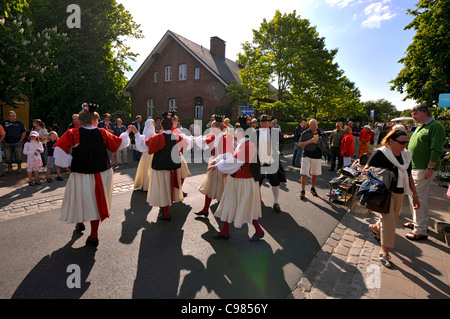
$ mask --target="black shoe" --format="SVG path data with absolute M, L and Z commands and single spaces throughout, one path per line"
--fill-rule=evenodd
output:
M 215 235 L 213 235 L 213 239 L 217 239 L 218 240 L 222 239 L 227 240 L 231 237 L 230 236 L 229 234 L 223 235 L 219 233 Z
M 327 170 L 329 171 L 334 171 L 335 169 L 334 168 L 330 168 L 330 169 Z
M 158 218 L 162 217 L 164 215 L 164 211 L 163 208 L 160 207 L 159 209 Z
M 311 190 L 312 195 L 317 197 L 318 195 L 314 187 L 312 187 Z
M 305 200 L 306 199 L 305 195 L 305 191 L 303 189 L 300 194 L 300 198 L 301 200 Z
M 163 216 L 158 216 L 158 219 L 161 220 L 166 221 L 170 221 L 171 219 L 171 215 L 161 215 Z
M 183 197 L 187 197 L 189 195 L 187 193 L 183 192 Z
M 81 232 L 85 230 L 85 225 L 83 224 L 76 224 L 75 229 L 75 231 Z
M 273 209 L 276 211 L 274 212 L 280 213 L 281 211 L 280 205 L 277 203 L 276 202 L 273 206 Z
M 98 238 L 94 238 L 88 237 L 86 241 L 86 246 L 96 247 L 98 246 L 99 242 Z
M 257 241 L 262 238 L 264 237 L 264 232 L 263 232 L 259 235 L 254 234 L 250 239 L 251 242 L 253 242 Z
M 206 218 L 207 216 L 208 218 L 209 212 L 210 211 L 205 211 L 207 212 L 194 212 L 194 214 L 198 216 L 202 216 Z

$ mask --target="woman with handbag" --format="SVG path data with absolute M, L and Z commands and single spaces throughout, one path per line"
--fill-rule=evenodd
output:
M 391 268 L 389 249 L 394 248 L 395 230 L 404 199 L 404 195 L 409 195 L 413 196 L 413 203 L 415 208 L 420 207 L 415 186 L 411 174 L 411 161 L 412 155 L 410 151 L 406 150 L 408 142 L 408 138 L 406 133 L 400 130 L 391 130 L 382 141 L 382 146 L 373 153 L 363 171 L 364 175 L 370 167 L 375 167 L 388 169 L 394 173 L 390 186 L 391 194 L 390 208 L 388 214 L 380 214 L 380 218 L 377 223 L 369 226 L 370 230 L 374 233 L 375 236 L 381 239 L 380 261 L 386 267 Z

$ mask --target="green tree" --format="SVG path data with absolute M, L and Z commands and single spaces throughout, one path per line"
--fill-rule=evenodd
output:
M 408 47 L 406 52 L 406 56 L 399 60 L 404 66 L 395 79 L 389 83 L 392 83 L 391 90 L 398 90 L 400 93 L 407 92 L 405 99 L 413 99 L 420 103 L 424 103 L 430 106 L 437 105 L 440 93 L 446 93 L 450 92 L 450 4 L 449 0 L 420 0 L 416 5 L 416 10 L 407 9 L 408 13 L 415 17 L 412 22 L 405 27 L 405 30 L 412 29 L 416 31 L 413 41 Z
M 31 18 L 31 12 L 27 1 L 23 0 L 13 0 L 15 1 L 0 2 L 0 100 L 4 103 L 14 106 L 14 100 L 20 99 L 20 95 L 24 94 L 28 96 L 32 95 L 32 84 L 46 76 L 52 76 L 57 68 L 52 59 L 51 50 L 51 46 L 57 42 L 62 47 L 66 41 L 65 37 L 58 33 L 55 28 L 49 28 L 40 33 L 36 31 Z
M 390 121 L 390 119 L 397 117 L 402 112 L 397 111 L 396 107 L 390 102 L 384 99 L 379 99 L 375 101 L 369 101 L 363 102 L 363 106 L 365 110 L 366 117 L 363 119 L 368 120 L 372 109 L 374 112 L 374 122 L 385 121 Z
M 337 63 L 333 62 L 338 49 L 326 50 L 324 38 L 320 37 L 315 27 L 310 25 L 308 19 L 301 19 L 295 12 L 288 14 L 282 14 L 277 10 L 274 17 L 270 22 L 264 19 L 260 26 L 259 30 L 253 30 L 253 40 L 243 44 L 243 53 L 239 54 L 238 62 L 243 68 L 240 72 L 242 91 L 246 92 L 251 99 L 260 101 L 272 97 L 274 93 L 270 84 L 274 82 L 277 87 L 277 99 L 282 103 L 269 105 L 262 103 L 257 104 L 261 109 L 276 108 L 282 111 L 287 107 L 291 108 L 290 113 L 303 114 L 303 117 L 315 117 L 321 114 L 328 114 L 330 110 L 334 108 L 338 97 L 343 98 L 341 94 L 345 91 L 339 89 L 342 84 L 343 73 Z
M 71 121 L 71 114 L 80 112 L 82 102 L 92 102 L 100 105 L 99 113 L 108 112 L 126 119 L 130 117 L 131 104 L 130 100 L 122 95 L 123 88 L 126 84 L 125 72 L 130 69 L 126 59 L 134 59 L 136 56 L 126 44 L 125 40 L 129 37 L 142 38 L 140 26 L 134 22 L 130 13 L 126 11 L 122 4 L 117 4 L 115 0 L 99 0 L 95 1 L 81 0 L 75 3 L 80 6 L 81 28 L 70 28 L 67 23 L 68 16 L 67 7 L 74 1 L 68 0 L 34 0 L 31 5 L 33 21 L 37 21 L 35 27 L 38 31 L 45 30 L 54 26 L 67 36 L 67 43 L 63 46 L 54 46 L 52 52 L 52 58 L 58 66 L 58 72 L 55 76 L 47 77 L 34 84 L 33 93 L 32 115 L 50 121 L 57 121 L 64 126 Z

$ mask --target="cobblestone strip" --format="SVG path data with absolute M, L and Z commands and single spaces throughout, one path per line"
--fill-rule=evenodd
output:
M 375 215 L 366 211 L 360 212 L 348 211 L 322 247 L 289 296 L 288 299 L 378 299 L 381 269 L 378 257 L 379 245 L 368 228 L 368 225 L 375 222 Z
M 51 196 L 39 199 L 21 202 L 13 202 L 8 205 L 4 207 L 0 208 L 0 222 L 6 220 L 36 213 L 38 213 L 60 208 L 63 200 L 63 194 Z M 129 191 L 133 191 L 134 187 L 134 181 L 130 181 L 126 182 L 121 182 L 113 185 L 113 195 Z

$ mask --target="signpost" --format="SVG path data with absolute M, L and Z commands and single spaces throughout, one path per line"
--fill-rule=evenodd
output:
M 254 109 L 247 108 L 243 108 L 242 110 L 241 108 L 241 114 L 245 115 L 249 115 L 254 114 Z
M 450 93 L 443 93 L 439 95 L 439 107 L 450 107 Z

